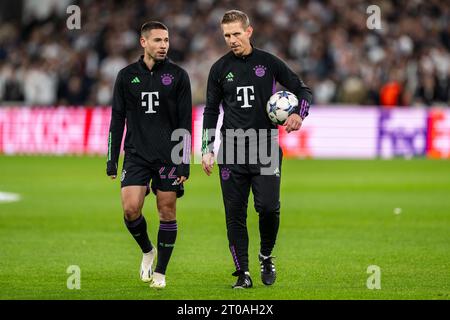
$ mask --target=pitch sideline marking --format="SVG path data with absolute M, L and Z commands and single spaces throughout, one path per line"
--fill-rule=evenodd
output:
M 14 193 L 2 192 L 0 190 L 0 203 L 5 203 L 16 202 L 21 200 L 21 196 L 18 194 Z

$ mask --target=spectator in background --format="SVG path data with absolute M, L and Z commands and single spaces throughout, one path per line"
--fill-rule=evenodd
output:
M 318 81 L 312 81 L 314 84 L 313 88 L 315 103 L 320 105 L 320 104 L 324 105 L 329 104 L 336 100 L 336 93 L 337 89 L 336 82 L 331 79 L 327 77 L 328 78 L 323 78 Z
M 24 97 L 23 96 L 23 91 L 20 78 L 21 76 L 20 71 L 15 69 L 11 64 L 7 63 L 4 66 L 0 65 L 0 100 L 11 102 L 18 101 L 23 101 Z
M 24 100 L 24 96 L 23 89 L 20 78 L 19 71 L 12 68 L 10 76 L 7 78 L 4 84 L 4 91 L 3 100 L 12 102 L 13 101 L 22 101 Z
M 338 98 L 339 101 L 346 104 L 363 104 L 367 99 L 367 92 L 366 87 L 363 82 L 358 76 L 352 76 L 345 79 L 340 90 Z
M 436 84 L 436 80 L 432 73 L 425 73 L 421 78 L 420 76 L 419 84 L 416 95 L 420 102 L 428 106 L 432 105 L 433 101 L 439 100 L 439 96 L 438 87 Z
M 447 0 L 419 1 L 379 1 L 382 21 L 380 30 L 371 30 L 366 27 L 368 0 L 350 0 L 344 3 L 340 0 L 310 0 L 302 2 L 291 0 L 256 0 L 252 2 L 232 0 L 169 1 L 149 1 L 129 0 L 125 2 L 111 0 L 97 1 L 80 0 L 76 2 L 82 11 L 81 30 L 67 30 L 66 25 L 67 14 L 64 9 L 73 2 L 66 0 L 24 0 L 23 24 L 0 24 L 0 63 L 20 66 L 24 74 L 29 74 L 29 61 L 37 57 L 46 62 L 45 70 L 38 70 L 54 93 L 46 92 L 46 101 L 55 101 L 56 91 L 61 85 L 52 85 L 52 72 L 58 82 L 67 82 L 74 75 L 80 75 L 87 90 L 84 103 L 111 103 L 107 90 L 112 91 L 112 81 L 121 67 L 137 59 L 139 55 L 132 48 L 136 47 L 136 31 L 141 23 L 149 17 L 158 18 L 164 17 L 175 35 L 171 41 L 171 59 L 187 69 L 191 77 L 194 104 L 203 104 L 208 65 L 223 54 L 222 37 L 213 24 L 228 10 L 234 8 L 248 12 L 257 31 L 253 37 L 255 46 L 274 52 L 288 62 L 292 69 L 316 89 L 316 103 L 324 104 L 345 103 L 396 105 L 449 105 L 450 61 L 450 7 Z M 21 80 L 14 86 L 21 86 L 28 103 L 32 103 L 25 89 L 25 82 Z M 401 81 L 391 78 L 393 68 L 399 69 L 397 76 Z M 0 70 L 0 92 L 5 89 Z M 22 76 L 20 71 L 17 75 L 18 79 Z
M 43 59 L 36 59 L 31 63 L 29 68 L 25 71 L 24 80 L 24 90 L 25 102 L 30 105 L 52 105 L 56 102 L 57 82 L 56 74 Z
M 403 106 L 409 104 L 409 93 L 405 85 L 405 80 L 401 77 L 403 77 L 402 69 L 396 68 L 392 69 L 389 75 L 389 80 L 381 87 L 380 92 L 380 104 L 384 107 L 391 108 L 397 106 Z
M 59 103 L 63 105 L 83 105 L 87 100 L 88 96 L 88 92 L 86 80 L 80 76 L 75 75 L 70 77 L 67 81 L 61 83 L 59 91 Z
M 112 102 L 112 93 L 110 85 L 111 85 L 110 80 L 101 77 L 99 81 L 96 84 L 93 89 L 93 99 L 95 102 L 95 104 L 102 105 L 110 105 Z
M 119 56 L 118 50 L 112 49 L 112 54 L 103 60 L 100 66 L 100 71 L 101 77 L 112 84 L 113 83 L 118 72 L 127 65 L 127 61 L 120 55 Z

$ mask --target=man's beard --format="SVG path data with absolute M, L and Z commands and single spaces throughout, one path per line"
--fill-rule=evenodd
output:
M 164 57 L 159 57 L 156 55 L 154 56 L 149 53 L 148 56 L 148 58 L 153 59 L 155 61 L 161 61 L 165 60 L 165 59 L 167 55 L 163 56 Z

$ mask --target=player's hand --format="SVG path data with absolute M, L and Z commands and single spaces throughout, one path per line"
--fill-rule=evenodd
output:
M 188 178 L 184 176 L 178 176 L 176 180 L 177 184 L 181 184 L 187 180 L 188 180 Z
M 202 157 L 202 167 L 205 173 L 209 176 L 211 175 L 214 163 L 214 155 L 211 151 L 210 153 L 204 154 Z
M 112 180 L 116 179 L 117 176 L 115 175 L 111 175 L 109 176 Z
M 300 116 L 297 114 L 294 113 L 289 116 L 284 124 L 285 127 L 286 125 L 286 131 L 289 133 L 293 131 L 296 131 L 300 129 L 302 124 L 302 120 Z

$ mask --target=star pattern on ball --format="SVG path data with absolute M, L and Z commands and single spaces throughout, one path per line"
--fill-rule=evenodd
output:
M 270 111 L 271 112 L 275 112 L 277 108 L 276 103 L 269 103 Z
M 279 97 L 283 97 L 288 98 L 289 96 L 289 94 L 285 91 L 281 91 L 279 95 L 281 96 Z

